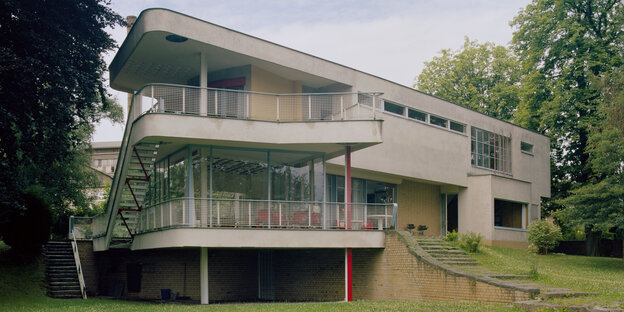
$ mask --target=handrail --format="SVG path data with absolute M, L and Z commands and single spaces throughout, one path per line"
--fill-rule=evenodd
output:
M 314 230 L 351 230 L 345 228 L 345 212 L 348 205 L 353 212 L 351 213 L 352 223 L 360 224 L 351 229 L 354 230 L 379 230 L 396 227 L 396 218 L 398 205 L 394 203 L 357 203 L 309 201 L 266 200 L 244 199 L 179 197 L 174 199 L 169 199 L 150 206 L 143 209 L 139 216 L 137 232 L 139 234 L 166 228 L 181 227 L 201 228 L 240 227 L 289 229 L 290 228 Z
M 133 99 L 137 97 L 151 101 L 145 108 L 141 107 L 139 115 L 151 113 L 178 113 L 203 116 L 218 116 L 232 118 L 271 121 L 314 121 L 337 120 L 377 120 L 377 111 L 383 111 L 381 96 L 383 92 L 342 92 L 320 93 L 286 93 L 282 94 L 242 90 L 223 89 L 161 83 L 154 83 L 145 85 L 135 92 Z M 365 115 L 361 116 L 360 106 L 371 111 Z M 359 109 L 354 112 L 348 111 L 355 106 Z
M 73 239 L 72 243 L 72 247 L 74 258 L 80 286 L 81 292 L 83 299 L 87 299 L 87 295 L 86 291 L 87 289 L 83 274 L 78 248 L 75 235 L 72 226 L 71 233 Z M 70 216 L 70 224 L 73 225 L 73 220 L 74 216 Z

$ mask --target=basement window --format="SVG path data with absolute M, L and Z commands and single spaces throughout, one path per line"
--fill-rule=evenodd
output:
M 497 199 L 495 199 L 494 206 L 494 223 L 495 227 L 500 227 L 518 229 L 526 229 L 526 205 L 521 203 Z

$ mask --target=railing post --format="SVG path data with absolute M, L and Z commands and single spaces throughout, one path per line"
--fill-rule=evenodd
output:
M 250 117 L 249 104 L 250 104 L 249 101 L 250 94 L 248 93 L 246 93 L 246 105 L 245 118 L 249 118 Z
M 216 89 L 214 92 L 214 109 L 215 115 L 218 115 L 218 92 Z
M 186 112 L 185 99 L 185 92 L 186 88 L 182 87 L 182 113 L 185 113 Z
M 311 95 L 309 95 L 308 98 L 309 98 L 308 105 L 308 119 L 310 120 L 312 119 L 311 108 L 312 104 L 311 103 Z
M 279 96 L 276 96 L 276 120 L 279 121 L 280 119 L 280 105 Z
M 343 120 L 345 119 L 345 115 L 346 115 L 344 108 L 343 96 L 341 96 L 340 99 L 340 103 L 341 119 Z
M 376 100 L 375 102 L 376 97 L 374 94 L 372 97 L 373 103 L 372 108 L 373 106 L 373 119 L 376 120 Z M 407 112 L 407 109 L 406 110 Z

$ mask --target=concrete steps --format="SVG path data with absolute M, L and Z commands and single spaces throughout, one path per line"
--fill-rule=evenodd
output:
M 476 266 L 480 264 L 463 251 L 445 241 L 440 238 L 430 237 L 420 237 L 414 236 L 415 239 L 418 245 L 432 257 L 445 264 L 453 266 Z
M 46 244 L 45 251 L 46 261 L 46 273 L 47 295 L 54 298 L 82 298 L 80 286 L 71 244 L 69 241 L 51 241 Z

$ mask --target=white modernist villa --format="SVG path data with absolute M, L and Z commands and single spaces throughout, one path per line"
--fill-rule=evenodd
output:
M 527 244 L 527 225 L 540 217 L 540 199 L 550 196 L 549 139 L 542 135 L 375 76 L 167 9 L 151 9 L 141 12 L 110 66 L 111 87 L 133 95 L 106 213 L 93 219 L 93 250 L 108 262 L 100 272 L 101 283 L 113 283 L 125 271 L 128 292 L 149 297 L 164 287 L 156 275 L 184 268 L 184 281 L 169 278 L 168 283 L 179 286 L 203 303 L 222 300 L 295 300 L 307 290 L 298 290 L 295 275 L 321 262 L 323 268 L 335 268 L 338 277 L 318 278 L 324 286 L 337 282 L 344 291 L 319 296 L 328 300 L 341 295 L 350 300 L 354 266 L 366 257 L 357 255 L 384 249 L 387 229 L 425 228 L 423 235 L 440 236 L 451 230 L 482 233 L 486 244 L 524 249 Z M 187 270 L 197 270 L 192 283 L 187 280 Z

